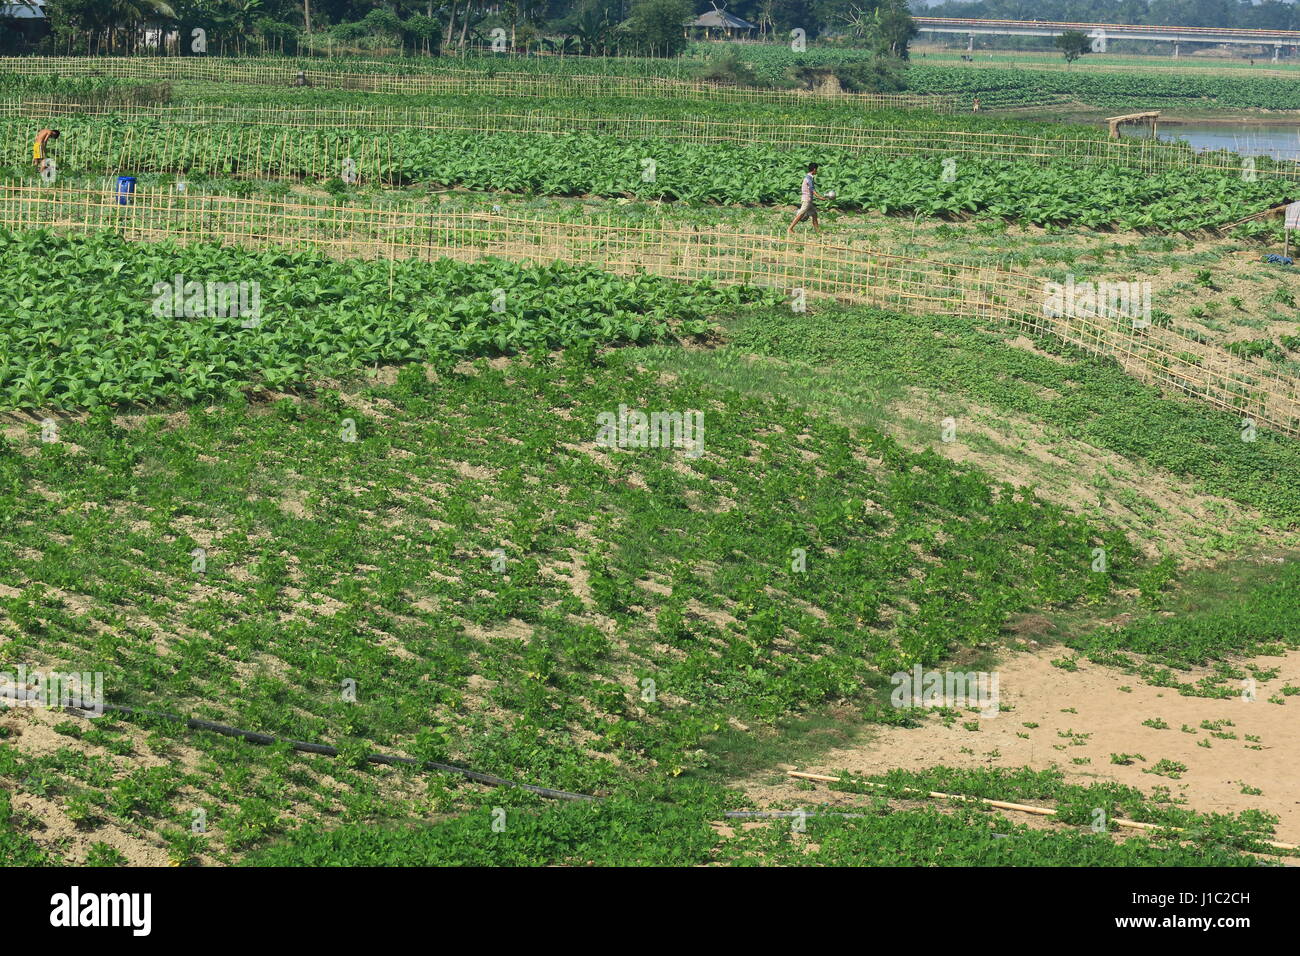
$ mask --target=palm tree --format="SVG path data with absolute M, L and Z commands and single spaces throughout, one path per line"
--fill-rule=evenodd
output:
M 547 38 L 544 42 L 551 52 L 563 55 L 571 55 L 581 52 L 581 47 L 580 42 L 576 36 L 570 35 L 566 35 L 558 38 Z
M 522 0 L 506 0 L 502 5 L 507 16 L 509 17 L 511 25 L 510 36 L 510 47 L 513 52 L 516 40 L 516 30 L 523 6 Z
M 245 44 L 254 31 L 254 21 L 262 9 L 262 0 L 230 0 L 231 10 L 229 17 L 230 26 L 235 33 L 237 38 L 244 39 Z
M 760 39 L 765 38 L 769 30 L 774 30 L 774 14 L 775 0 L 762 0 L 758 10 L 758 26 L 760 30 Z
M 856 4 L 851 4 L 848 11 L 838 14 L 838 18 L 844 21 L 849 25 L 851 35 L 856 39 L 860 39 L 871 29 L 872 19 Z
M 466 7 L 462 22 L 461 32 L 458 44 L 459 47 L 463 49 L 465 45 L 469 27 L 471 20 L 471 13 L 473 6 L 473 0 L 466 0 Z M 480 16 L 482 12 L 483 0 L 480 0 Z
M 458 7 L 458 0 L 450 0 L 450 11 L 444 34 L 443 46 L 449 48 L 451 45 L 456 23 L 456 15 Z M 428 7 L 428 16 L 432 17 L 433 5 L 432 0 L 429 0 Z
M 108 34 L 110 51 L 112 48 L 113 38 L 119 28 L 120 24 L 130 28 L 127 36 L 129 40 L 134 40 L 138 35 L 139 27 L 146 22 L 157 19 L 174 20 L 176 16 L 175 10 L 163 0 L 112 0 L 107 11 L 107 19 L 113 25 Z M 133 47 L 135 43 L 128 43 L 128 47 Z
M 607 52 L 609 44 L 609 38 L 612 27 L 608 9 L 600 8 L 594 5 L 587 5 L 582 10 L 574 25 L 574 36 L 581 52 L 590 55 Z

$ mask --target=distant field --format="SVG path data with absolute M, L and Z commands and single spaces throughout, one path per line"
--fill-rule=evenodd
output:
M 866 51 L 814 46 L 798 53 L 783 45 L 735 44 L 696 45 L 691 56 L 670 60 L 544 56 L 503 58 L 489 55 L 433 59 L 266 59 L 260 71 L 255 60 L 215 60 L 198 65 L 137 58 L 104 61 L 105 78 L 95 78 L 93 69 L 78 71 L 80 82 L 91 85 L 111 83 L 107 76 L 184 83 L 186 75 L 225 70 L 236 83 L 265 83 L 267 70 L 284 74 L 286 86 L 295 69 L 311 70 L 321 85 L 355 85 L 367 76 L 396 83 L 404 76 L 411 78 L 410 89 L 391 89 L 408 95 L 435 92 L 417 82 L 466 85 L 465 93 L 502 93 L 512 77 L 533 96 L 592 94 L 602 96 L 649 98 L 670 96 L 702 101 L 741 100 L 761 105 L 764 99 L 781 102 L 784 107 L 815 108 L 803 98 L 790 100 L 791 70 L 867 59 Z M 914 56 L 898 87 L 882 92 L 958 98 L 965 109 L 976 95 L 986 109 L 1072 101 L 1107 108 L 1122 108 L 1135 103 L 1193 108 L 1297 110 L 1300 102 L 1292 81 L 1300 71 L 1300 64 L 1270 67 L 1087 54 L 1072 66 L 1050 56 L 979 54 L 969 64 L 946 55 Z M 762 86 L 755 90 L 726 84 L 707 93 L 692 89 L 712 59 L 732 52 L 747 64 Z M 38 74 L 31 83 L 51 82 L 27 61 L 0 58 L 0 72 L 22 70 Z M 365 83 L 374 95 L 389 87 Z M 442 93 L 462 93 L 449 85 Z
M 1088 53 L 1076 64 L 1067 65 L 1059 51 L 1021 51 L 977 49 L 969 55 L 964 49 L 940 49 L 923 44 L 914 44 L 911 56 L 920 62 L 938 62 L 977 67 L 989 65 L 1071 70 L 1102 69 L 1129 70 L 1135 69 L 1166 69 L 1188 72 L 1238 70 L 1247 71 L 1256 76 L 1300 74 L 1300 61 L 1285 57 L 1274 63 L 1270 54 L 1253 56 L 1253 65 L 1249 56 L 1220 56 L 1183 52 L 1177 59 L 1172 54 L 1172 45 L 1167 54 L 1129 54 L 1120 52 Z

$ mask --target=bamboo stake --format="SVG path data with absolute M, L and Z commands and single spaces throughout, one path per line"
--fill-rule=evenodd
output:
M 1058 816 L 1058 810 L 959 794 L 951 794 L 934 791 L 923 791 L 912 788 L 901 788 L 902 792 L 919 794 L 936 799 L 949 799 L 968 802 L 977 802 L 991 807 L 1042 816 Z M 1120 827 L 1150 831 L 1186 832 L 1182 827 L 1166 826 L 1112 817 L 1109 821 Z M 788 776 L 809 781 L 835 783 L 840 782 L 842 778 L 796 771 L 787 771 Z M 1300 850 L 1298 845 L 1269 841 L 1261 841 L 1275 849 L 1290 851 Z M 854 781 L 854 783 L 890 790 L 889 785 L 868 781 Z
M 1285 433 L 1300 436 L 1300 380 L 1164 328 L 1131 329 L 1105 318 L 1043 316 L 1040 279 L 1000 268 L 991 273 L 979 265 L 939 263 L 879 252 L 857 244 L 839 245 L 715 229 L 696 231 L 666 224 L 618 226 L 610 216 L 596 222 L 549 221 L 544 218 L 474 213 L 461 216 L 397 202 L 382 221 L 380 210 L 322 205 L 307 201 L 206 196 L 196 233 L 243 245 L 315 247 L 345 258 L 351 248 L 394 258 L 439 254 L 472 258 L 485 252 L 603 266 L 623 274 L 639 267 L 675 278 L 729 283 L 758 281 L 786 289 L 802 287 L 811 295 L 919 311 L 984 317 L 1037 334 L 1047 334 L 1117 361 L 1129 374 L 1167 390 L 1258 421 Z M 9 208 L 5 199 L 26 204 L 28 213 L 6 223 L 18 227 L 84 228 L 104 205 L 103 194 L 65 187 L 0 186 L 0 213 Z M 185 205 L 166 191 L 137 190 L 139 215 L 120 210 L 114 221 L 129 235 L 142 228 L 150 236 L 189 232 L 191 221 Z M 422 237 L 432 234 L 445 236 L 439 249 L 428 248 Z M 441 234 L 426 228 L 434 218 L 446 228 Z M 376 232 L 381 221 L 391 224 L 381 238 Z M 490 237 L 485 244 L 473 241 L 479 234 Z
M 486 111 L 408 109 L 399 114 L 377 115 L 365 109 L 306 111 L 264 106 L 122 106 L 9 101 L 0 106 L 0 112 L 20 118 L 38 111 L 55 115 L 112 115 L 184 123 L 188 129 L 197 118 L 209 118 L 225 124 L 288 126 L 302 128 L 350 126 L 362 129 L 386 129 L 399 125 L 406 128 L 491 133 L 514 129 L 556 135 L 583 132 L 616 133 L 629 136 L 650 135 L 693 142 L 762 142 L 793 147 L 825 146 L 878 151 L 885 155 L 941 154 L 996 159 L 1060 160 L 1088 167 L 1100 161 L 1138 168 L 1200 168 L 1236 173 L 1237 166 L 1220 159 L 1207 159 L 1175 143 L 1152 145 L 1147 139 L 1110 144 L 1093 139 L 1028 137 L 1016 134 L 950 130 L 896 130 L 848 126 L 830 127 L 790 124 L 754 129 L 750 124 L 706 119 L 665 119 L 623 116 L 593 117 L 570 114 L 498 114 Z M 1263 171 L 1278 179 L 1300 178 L 1300 167 L 1281 167 Z

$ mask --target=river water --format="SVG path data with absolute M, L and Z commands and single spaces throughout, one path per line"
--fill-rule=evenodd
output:
M 1211 150 L 1230 150 L 1244 156 L 1268 156 L 1276 160 L 1300 161 L 1300 126 L 1274 126 L 1258 124 L 1214 123 L 1161 123 L 1157 127 L 1158 138 L 1167 141 L 1186 140 L 1196 151 Z M 1121 126 L 1121 134 L 1126 137 L 1150 137 L 1150 125 L 1134 123 Z

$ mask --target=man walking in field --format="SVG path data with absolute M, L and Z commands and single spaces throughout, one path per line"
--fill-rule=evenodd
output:
M 815 191 L 815 176 L 819 168 L 818 164 L 814 162 L 809 164 L 802 186 L 801 195 L 801 205 L 794 219 L 788 228 L 788 234 L 792 234 L 795 226 L 805 219 L 810 218 L 816 232 L 821 232 L 816 208 L 813 201 L 819 199 L 834 198 L 834 192 L 824 196 Z
M 33 157 L 35 165 L 39 171 L 44 169 L 46 162 L 49 158 L 48 151 L 48 141 L 60 138 L 60 130 L 42 129 L 36 135 L 33 146 Z

